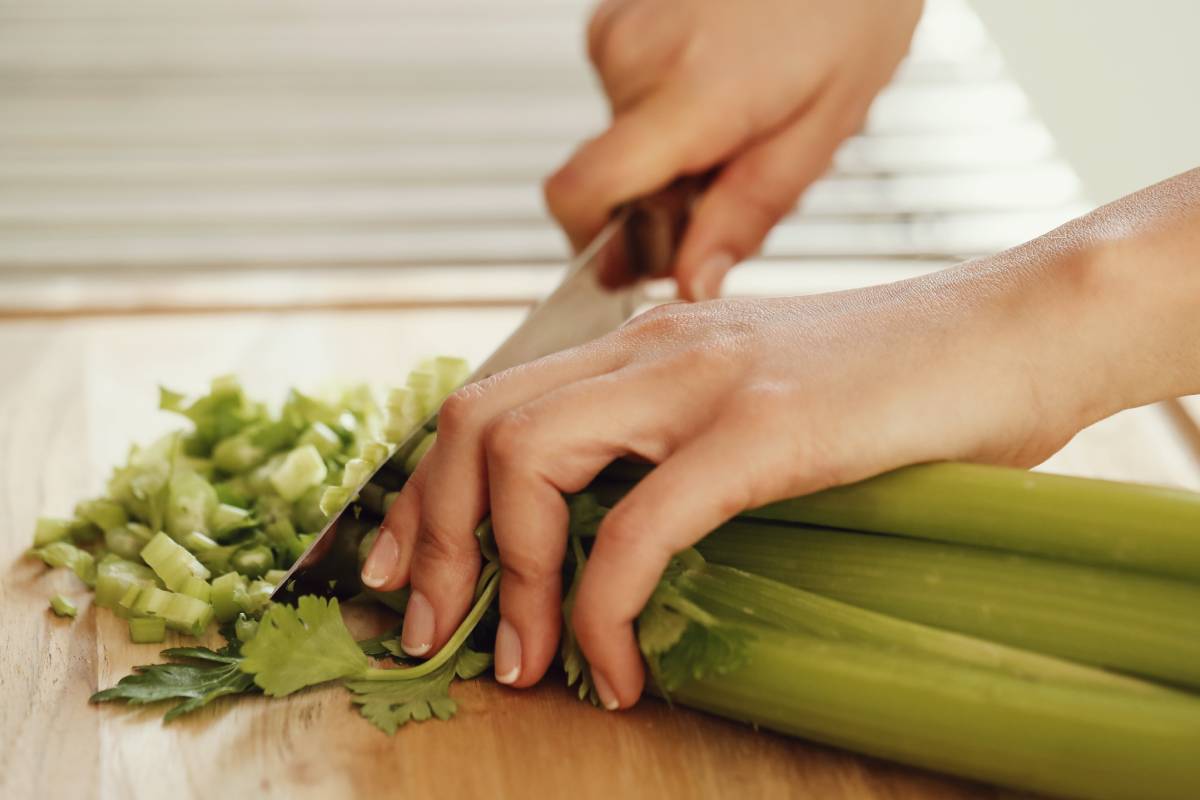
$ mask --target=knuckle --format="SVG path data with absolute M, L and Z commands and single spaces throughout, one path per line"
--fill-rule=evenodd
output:
M 527 547 L 504 546 L 502 542 L 498 542 L 501 563 L 507 575 L 526 585 L 544 583 L 554 576 L 558 567 L 547 553 Z
M 440 437 L 452 437 L 468 429 L 478 415 L 482 390 L 478 384 L 468 384 L 451 393 L 443 402 L 438 414 L 438 431 Z
M 645 49 L 640 42 L 643 29 L 639 3 L 627 3 L 607 13 L 596 13 L 588 27 L 587 38 L 589 59 L 601 73 L 621 72 L 636 67 L 638 57 Z
M 483 437 L 484 448 L 489 461 L 507 465 L 518 464 L 526 460 L 525 457 L 531 450 L 530 440 L 532 435 L 532 426 L 528 417 L 517 410 L 511 410 L 494 419 L 485 427 Z

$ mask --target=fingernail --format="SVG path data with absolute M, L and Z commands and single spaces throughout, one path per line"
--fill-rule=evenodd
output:
M 403 651 L 412 656 L 422 656 L 431 649 L 435 626 L 433 609 L 427 598 L 419 591 L 413 590 L 410 596 L 405 611 L 401 644 Z
M 725 274 L 734 265 L 735 260 L 731 254 L 722 251 L 712 255 L 700 265 L 690 284 L 692 297 L 697 301 L 714 299 L 719 296 L 721 285 Z
M 608 681 L 599 672 L 592 672 L 592 681 L 602 704 L 606 710 L 613 711 L 619 709 L 620 703 Z
M 521 643 L 516 629 L 507 620 L 502 618 L 497 629 L 494 654 L 496 680 L 500 683 L 510 685 L 516 682 L 520 675 L 521 667 Z
M 378 588 L 387 584 L 399 558 L 399 548 L 394 536 L 385 531 L 381 531 L 377 538 L 372 550 L 363 567 L 361 574 L 362 583 L 371 588 Z

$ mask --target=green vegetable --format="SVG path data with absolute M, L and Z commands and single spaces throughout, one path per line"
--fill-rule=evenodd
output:
M 156 577 L 152 570 L 142 564 L 133 562 L 113 555 L 108 555 L 97 564 L 97 574 L 95 586 L 95 605 L 105 608 L 114 608 L 125 593 L 133 586 L 153 586 L 156 582 Z
M 257 578 L 274 568 L 275 558 L 271 548 L 264 545 L 253 545 L 236 550 L 230 558 L 230 566 L 239 573 L 249 578 Z
M 234 620 L 248 604 L 247 589 L 248 583 L 245 577 L 236 572 L 228 572 L 213 580 L 211 587 L 210 600 L 214 610 L 214 615 L 218 622 L 225 623 Z
M 164 619 L 149 617 L 136 617 L 128 619 L 130 640 L 135 643 L 160 643 L 165 640 L 166 626 Z
M 69 537 L 71 531 L 72 521 L 67 519 L 48 517 L 39 517 L 36 522 L 34 537 L 34 547 L 42 547 Z
M 1107 667 L 1200 688 L 1200 586 L 1164 577 L 1105 569 L 989 549 L 895 537 L 739 520 L 722 527 L 698 545 L 706 558 L 846 602 L 903 618 L 1091 664 Z
M 54 613 L 61 617 L 75 617 L 77 613 L 77 607 L 70 599 L 58 593 L 50 599 L 50 606 Z
M 195 556 L 165 533 L 160 532 L 154 536 L 142 551 L 141 557 L 172 591 L 181 591 L 189 577 L 195 577 L 206 580 L 212 574 Z
M 104 542 L 109 551 L 124 559 L 133 560 L 139 559 L 142 550 L 152 537 L 152 533 L 149 528 L 138 523 L 126 523 L 104 530 Z
M 240 658 L 234 646 L 216 652 L 202 647 L 164 649 L 161 655 L 175 662 L 135 667 L 136 673 L 121 679 L 116 686 L 96 693 L 90 698 L 93 703 L 122 701 L 132 705 L 141 705 L 173 700 L 182 700 L 165 713 L 164 721 L 169 722 L 182 715 L 198 709 L 223 696 L 252 693 L 258 691 L 251 677 L 240 669 Z
M 128 522 L 128 516 L 121 504 L 113 500 L 105 498 L 98 498 L 92 500 L 82 501 L 76 505 L 75 512 L 76 517 L 91 523 L 104 532 L 123 526 Z
M 270 475 L 269 482 L 282 498 L 290 502 L 296 500 L 310 488 L 322 484 L 328 473 L 324 458 L 314 445 L 307 444 L 290 451 L 282 464 Z
M 1178 489 L 1089 479 L 976 464 L 940 463 L 907 467 L 862 482 L 776 503 L 741 515 L 765 519 L 892 534 L 1000 549 L 1095 565 L 1137 570 L 1200 581 L 1200 494 Z M 648 468 L 620 461 L 607 472 L 612 477 L 638 479 Z
M 415 472 L 418 465 L 424 456 L 432 447 L 435 444 L 437 435 L 435 431 L 426 435 L 412 451 L 407 456 L 404 463 L 404 469 L 406 473 L 411 474 Z
M 81 549 L 65 541 L 55 541 L 47 545 L 34 549 L 31 553 L 39 558 L 48 566 L 54 568 L 63 567 L 71 570 L 89 587 L 94 586 L 96 578 L 96 569 L 94 557 L 90 552 Z

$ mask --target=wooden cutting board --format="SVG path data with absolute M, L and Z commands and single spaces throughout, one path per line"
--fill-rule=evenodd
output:
M 648 797 L 961 798 L 1000 797 L 1008 793 L 770 734 L 647 699 L 627 713 L 610 714 L 576 702 L 553 675 L 535 689 L 516 693 L 485 679 L 456 687 L 459 714 L 453 721 L 414 724 L 387 738 L 360 718 L 341 689 L 317 689 L 278 702 L 254 699 L 216 706 L 165 727 L 159 710 L 90 706 L 86 698 L 129 672 L 134 664 L 156 661 L 158 646 L 129 644 L 124 622 L 84 602 L 75 621 L 56 618 L 45 605 L 55 591 L 83 600 L 87 595 L 70 574 L 49 572 L 23 555 L 38 513 L 68 513 L 75 500 L 100 490 L 108 471 L 134 439 L 146 439 L 176 423 L 155 409 L 157 383 L 198 391 L 212 375 L 236 370 L 257 395 L 280 398 L 288 384 L 313 388 L 326 379 L 397 379 L 418 357 L 442 351 L 477 358 L 521 316 L 518 308 L 392 312 L 194 315 L 0 321 L 0 574 L 0 798 L 184 798 L 414 796 L 437 797 Z M 1152 407 L 1121 415 L 1079 436 L 1052 464 L 1060 471 L 1199 486 L 1200 472 L 1164 415 Z

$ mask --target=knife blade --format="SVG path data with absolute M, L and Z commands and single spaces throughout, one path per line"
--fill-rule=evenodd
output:
M 571 262 L 562 281 L 546 299 L 533 308 L 525 319 L 467 380 L 468 384 L 534 359 L 590 341 L 621 326 L 637 307 L 641 290 L 635 285 L 614 291 L 603 290 L 595 278 L 598 261 L 607 253 L 613 254 L 623 247 L 633 209 L 627 205 L 617 212 L 590 244 Z M 338 535 L 352 527 L 361 530 L 357 517 L 352 524 L 345 518 L 357 504 L 354 498 L 338 512 L 283 577 L 271 596 L 274 601 L 291 602 L 306 593 L 346 597 L 357 592 L 357 541 Z M 426 435 L 436 429 L 436 412 L 398 445 L 393 455 L 361 486 L 355 496 L 382 499 L 383 495 L 397 489 L 404 477 L 396 474 L 397 468 Z

